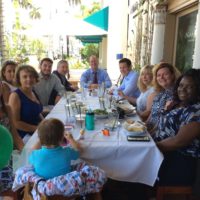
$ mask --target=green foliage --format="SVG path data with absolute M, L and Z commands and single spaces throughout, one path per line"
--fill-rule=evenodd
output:
M 39 19 L 41 18 L 40 9 L 39 7 L 36 7 L 32 4 L 32 0 L 12 0 L 13 4 L 16 9 L 20 8 L 31 11 L 29 13 L 30 18 L 33 19 Z
M 81 7 L 80 7 L 82 12 L 80 17 L 83 18 L 87 17 L 96 12 L 100 10 L 101 8 L 100 3 L 98 2 L 93 2 L 89 8 L 87 4 L 87 6 L 85 5 L 81 5 Z
M 17 61 L 18 63 L 23 64 L 27 63 L 29 60 L 28 56 L 31 55 L 37 55 L 38 60 L 45 55 L 45 46 L 41 41 L 36 39 L 34 40 L 28 39 L 28 37 L 24 35 L 13 32 L 11 35 L 7 34 L 6 39 L 6 43 L 7 55 L 9 59 L 13 59 Z
M 39 11 L 39 9 L 32 5 L 32 1 L 30 0 L 13 0 L 13 4 L 15 8 L 15 21 L 13 25 L 13 32 L 9 33 L 6 34 L 6 46 L 7 56 L 9 59 L 13 59 L 17 61 L 18 63 L 22 64 L 29 62 L 29 55 L 37 55 L 38 60 L 43 56 L 45 55 L 45 48 L 46 48 L 42 41 L 41 41 L 37 39 L 31 39 L 25 35 L 23 33 L 24 30 L 27 30 L 27 27 L 21 23 L 23 19 L 20 19 L 20 12 L 19 8 L 22 8 L 30 11 L 29 16 L 33 19 L 37 19 L 41 17 Z
M 81 56 L 82 60 L 86 62 L 87 60 L 88 62 L 89 57 L 92 55 L 96 55 L 98 58 L 99 54 L 99 45 L 97 44 L 86 44 L 80 51 Z
M 140 64 L 136 64 L 133 66 L 133 70 L 139 72 L 141 68 Z
M 75 62 L 70 64 L 70 69 L 87 69 L 89 67 L 88 63 L 82 62 L 79 60 L 75 61 Z

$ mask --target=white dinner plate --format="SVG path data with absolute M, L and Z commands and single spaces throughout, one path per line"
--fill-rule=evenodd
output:
M 108 114 L 102 114 L 98 115 L 100 114 L 95 114 L 95 118 L 98 119 L 103 119 L 108 118 Z
M 138 132 L 129 131 L 123 127 L 122 126 L 122 130 L 125 135 L 130 136 L 143 136 L 147 135 L 147 132 L 146 131 L 142 131 Z
M 127 117 L 131 117 L 136 115 L 136 110 L 134 110 L 130 112 L 125 114 Z

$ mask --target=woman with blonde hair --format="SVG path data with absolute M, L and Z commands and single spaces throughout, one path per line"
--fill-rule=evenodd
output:
M 152 101 L 153 103 L 153 97 L 156 95 L 152 95 L 154 92 L 154 88 L 152 87 L 153 73 L 153 65 L 146 65 L 141 69 L 140 74 L 138 80 L 138 88 L 140 89 L 141 93 L 139 97 L 138 97 L 136 101 L 137 111 L 138 114 L 144 122 L 147 119 L 151 111 Z
M 145 121 L 148 117 L 150 113 L 152 103 L 153 99 L 153 96 L 150 95 L 155 92 L 152 86 L 153 74 L 152 69 L 153 71 L 153 65 L 146 65 L 141 69 L 137 85 L 140 91 L 141 92 L 139 97 L 138 98 L 130 97 L 125 95 L 121 92 L 122 97 L 127 100 L 132 104 L 137 106 L 137 112 L 141 119 Z M 148 97 L 151 96 L 151 98 Z
M 165 62 L 161 62 L 154 67 L 153 72 L 153 85 L 157 94 L 154 98 L 151 110 L 151 113 L 147 121 L 147 125 L 150 132 L 159 122 L 159 119 L 163 109 L 165 108 L 166 104 L 166 102 L 171 100 L 173 96 L 173 89 L 176 81 L 180 75 L 180 73 L 177 68 L 170 64 Z

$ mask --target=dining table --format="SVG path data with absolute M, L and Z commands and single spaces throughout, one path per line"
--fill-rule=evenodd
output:
M 70 130 L 74 138 L 80 143 L 82 150 L 80 153 L 80 158 L 87 163 L 98 166 L 104 170 L 109 178 L 120 181 L 142 183 L 150 186 L 154 185 L 158 176 L 159 169 L 163 160 L 163 155 L 157 147 L 150 134 L 146 133 L 150 139 L 149 141 L 127 141 L 127 132 L 123 126 L 123 122 L 128 119 L 140 121 L 139 117 L 137 116 L 136 112 L 130 113 L 124 116 L 124 119 L 117 119 L 115 126 L 110 128 L 109 135 L 105 135 L 102 131 L 107 123 L 114 118 L 114 121 L 116 118 L 112 111 L 109 107 L 107 102 L 105 100 L 105 107 L 109 110 L 109 114 L 104 117 L 95 117 L 95 125 L 94 130 L 88 130 L 84 127 L 84 123 L 75 120 L 72 129 Z M 67 126 L 69 114 L 66 114 L 66 105 L 71 104 L 69 99 L 65 94 L 45 118 L 56 118 L 62 121 Z M 88 92 L 83 95 L 80 93 L 73 94 L 75 101 L 84 105 L 90 110 L 100 109 L 102 106 L 100 99 L 97 94 L 92 95 Z M 39 140 L 38 136 L 37 129 L 26 144 L 15 164 L 16 169 L 22 166 L 29 165 L 28 158 L 34 146 Z M 80 129 L 85 129 L 84 137 L 80 137 Z M 82 113 L 78 113 L 80 114 L 85 115 Z

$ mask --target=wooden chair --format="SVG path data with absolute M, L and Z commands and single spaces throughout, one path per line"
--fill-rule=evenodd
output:
M 18 200 L 19 199 L 18 196 L 17 192 L 14 192 L 9 190 L 9 191 L 2 192 L 0 195 L 0 196 L 4 196 L 2 197 L 6 196 L 13 197 L 14 200 Z
M 164 200 L 165 195 L 181 195 L 185 197 L 185 200 L 190 200 L 192 196 L 193 190 L 192 192 L 192 187 L 188 186 L 158 186 L 157 189 L 156 196 L 156 200 Z
M 164 200 L 164 196 L 167 195 L 180 195 L 184 196 L 186 200 L 199 200 L 200 198 L 200 163 L 200 159 L 197 160 L 197 165 L 196 172 L 195 181 L 193 186 L 157 186 L 156 199 L 157 200 Z

